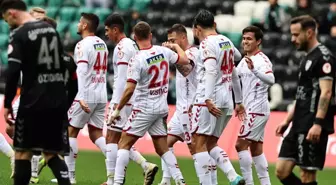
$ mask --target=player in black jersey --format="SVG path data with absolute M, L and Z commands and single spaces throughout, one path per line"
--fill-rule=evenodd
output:
M 14 185 L 28 185 L 31 174 L 31 166 L 30 162 L 32 151 L 42 151 L 49 166 L 58 180 L 59 184 L 66 185 L 70 185 L 67 166 L 58 156 L 58 154 L 66 154 L 69 150 L 67 128 L 67 99 L 65 87 L 65 64 L 62 59 L 62 47 L 61 42 L 56 30 L 50 25 L 43 21 L 37 21 L 28 13 L 26 4 L 22 1 L 5 0 L 0 6 L 0 10 L 3 17 L 10 27 L 18 27 L 10 33 L 10 43 L 8 47 L 8 69 L 6 82 L 5 99 L 4 105 L 5 107 L 4 116 L 6 121 L 10 122 L 9 115 L 12 110 L 12 101 L 15 96 L 17 83 L 20 76 L 20 71 L 22 71 L 23 77 L 21 97 L 18 113 L 15 124 L 14 147 L 16 151 L 15 156 L 15 166 Z
M 288 115 L 284 122 L 279 125 L 276 132 L 278 136 L 282 135 L 292 120 L 292 127 L 289 133 L 283 141 L 276 168 L 278 177 L 284 185 L 317 185 L 316 178 L 316 170 L 322 170 L 324 165 L 328 140 L 328 135 L 334 133 L 334 111 L 332 108 L 331 98 L 335 96 L 335 82 L 336 62 L 335 58 L 327 48 L 318 42 L 316 33 L 317 25 L 315 20 L 311 17 L 306 15 L 298 17 L 292 19 L 291 26 L 292 41 L 296 46 L 298 50 L 308 52 L 302 60 L 300 64 L 299 77 L 297 90 L 295 107 Z M 301 168 L 301 180 L 292 173 L 292 170 L 296 164 Z

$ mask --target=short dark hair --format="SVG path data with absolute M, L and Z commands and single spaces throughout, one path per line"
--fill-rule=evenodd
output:
M 259 27 L 255 26 L 249 26 L 245 28 L 244 28 L 242 32 L 242 34 L 244 34 L 248 32 L 250 32 L 254 33 L 255 39 L 258 40 L 262 40 L 263 38 L 263 33 L 261 29 Z
M 141 21 L 139 22 L 135 25 L 133 29 L 134 33 L 137 38 L 137 39 L 142 40 L 148 39 L 151 32 L 151 28 L 149 24 L 147 22 Z
M 313 29 L 313 31 L 315 31 L 317 27 L 317 23 L 315 19 L 309 15 L 304 15 L 300 16 L 292 18 L 291 23 L 292 24 L 300 24 L 302 30 Z
M 206 10 L 200 10 L 195 17 L 193 24 L 194 27 L 201 26 L 203 28 L 212 28 L 214 25 L 214 16 L 210 11 Z
M 184 25 L 180 24 L 175 24 L 168 30 L 168 34 L 173 34 L 171 33 L 175 32 L 179 34 L 187 34 L 187 31 Z
M 96 15 L 92 13 L 83 13 L 85 12 L 81 13 L 81 16 L 89 22 L 88 26 L 88 30 L 91 32 L 96 32 L 99 25 L 99 17 Z
M 25 11 L 27 10 L 27 6 L 25 2 L 20 0 L 6 0 L 2 1 L 2 2 L 0 6 L 0 9 L 1 13 L 5 13 L 7 10 L 12 9 L 18 10 Z
M 49 24 L 54 28 L 56 29 L 57 27 L 57 22 L 53 19 L 49 17 L 43 17 L 42 20 L 43 21 L 47 22 Z
M 116 27 L 122 32 L 124 31 L 125 23 L 125 22 L 123 18 L 120 14 L 116 13 L 112 13 L 114 14 L 109 15 L 105 21 L 105 23 L 104 21 L 105 26 L 112 28 L 112 27 Z

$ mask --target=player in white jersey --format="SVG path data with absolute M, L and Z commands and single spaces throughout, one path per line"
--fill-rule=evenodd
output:
M 181 24 L 175 24 L 168 31 L 168 43 L 178 44 L 185 52 L 187 56 L 191 63 L 187 65 L 176 65 L 176 94 L 177 98 L 176 103 L 176 110 L 172 118 L 168 124 L 168 136 L 167 140 L 168 146 L 170 151 L 173 152 L 173 145 L 178 141 L 185 141 L 188 145 L 191 154 L 194 155 L 194 149 L 192 141 L 192 135 L 191 131 L 193 126 L 190 121 L 189 114 L 190 114 L 189 109 L 192 105 L 196 89 L 197 83 L 196 64 L 199 59 L 199 52 L 197 48 L 190 45 L 188 41 L 187 32 L 185 27 Z M 163 175 L 161 183 L 158 185 L 170 185 L 171 173 L 170 175 L 169 170 L 163 159 L 161 160 Z
M 243 37 L 242 41 L 244 50 L 246 55 L 237 66 L 237 70 L 241 80 L 243 97 L 243 104 L 245 105 L 247 118 L 242 122 L 236 146 L 239 157 L 240 166 L 242 173 L 247 185 L 253 185 L 252 167 L 252 163 L 254 163 L 261 185 L 271 185 L 268 170 L 268 166 L 266 158 L 263 152 L 263 148 L 264 130 L 270 114 L 270 109 L 268 99 L 268 87 L 273 84 L 275 80 L 272 70 L 272 64 L 267 56 L 260 51 L 259 46 L 262 41 L 263 34 L 260 28 L 253 26 L 249 26 L 242 31 Z
M 121 15 L 117 14 L 110 14 L 105 21 L 105 35 L 114 43 L 118 45 L 114 48 L 113 57 L 114 82 L 113 85 L 113 96 L 111 101 L 109 105 L 109 112 L 112 113 L 115 109 L 120 101 L 121 96 L 125 88 L 126 83 L 127 79 L 127 72 L 128 64 L 129 60 L 133 57 L 138 50 L 136 43 L 132 40 L 126 37 L 124 30 L 124 20 Z M 107 127 L 106 140 L 107 143 L 106 148 L 106 161 L 107 175 L 108 179 L 105 185 L 113 185 L 114 174 L 117 157 L 118 148 L 118 144 L 120 139 L 122 130 L 127 121 L 127 120 L 130 115 L 132 107 L 132 98 L 121 111 L 121 118 L 113 125 Z M 144 184 L 146 185 L 150 182 L 153 182 L 154 177 L 158 170 L 158 167 L 154 164 L 147 162 L 145 158 L 137 151 L 132 147 L 130 151 L 130 159 L 134 161 L 139 164 L 143 168 L 145 177 L 144 180 Z
M 72 105 L 68 112 L 69 120 L 69 141 L 71 149 L 69 156 L 64 157 L 69 169 L 69 175 L 71 183 L 76 183 L 75 176 L 75 161 L 78 152 L 77 139 L 80 130 L 87 124 L 88 126 L 89 136 L 92 142 L 96 144 L 105 155 L 106 142 L 102 132 L 104 124 L 105 111 L 107 100 L 106 79 L 106 75 L 108 55 L 108 51 L 105 42 L 94 34 L 99 24 L 99 19 L 95 14 L 89 13 L 82 13 L 78 25 L 78 33 L 84 38 L 75 46 L 74 59 L 77 65 L 78 88 L 78 92 Z
M 122 185 L 125 174 L 125 170 L 129 162 L 129 151 L 135 142 L 147 132 L 152 136 L 154 146 L 159 156 L 164 159 L 171 173 L 177 184 L 181 185 L 185 184 L 183 177 L 178 167 L 176 159 L 172 152 L 168 151 L 167 140 L 167 132 L 165 124 L 168 113 L 167 95 L 168 91 L 169 75 L 169 63 L 174 64 L 178 62 L 180 64 L 189 64 L 189 60 L 182 49 L 177 45 L 165 44 L 176 49 L 177 53 L 165 47 L 159 46 L 151 46 L 152 39 L 151 28 L 146 22 L 138 22 L 134 28 L 135 38 L 140 50 L 130 61 L 128 67 L 126 88 L 116 109 L 110 116 L 108 122 L 115 125 L 115 120 L 119 117 L 120 112 L 131 98 L 133 94 L 135 95 L 133 109 L 131 114 L 125 127 L 120 140 L 114 181 L 114 185 Z
M 195 139 L 196 144 L 195 148 L 196 152 L 195 156 L 197 164 L 197 172 L 201 184 L 212 184 L 209 169 L 203 167 L 211 165 L 211 157 L 215 159 L 217 165 L 226 175 L 231 185 L 242 185 L 246 183 L 243 178 L 237 174 L 230 161 L 226 152 L 217 145 L 218 140 L 231 117 L 233 107 L 232 90 L 234 90 L 236 105 L 236 112 L 240 119 L 243 119 L 245 111 L 242 105 L 241 89 L 238 75 L 234 66 L 234 60 L 235 48 L 231 41 L 226 37 L 216 33 L 215 26 L 214 17 L 212 13 L 206 10 L 201 10 L 196 16 L 194 22 L 194 35 L 201 41 L 200 48 L 201 60 L 204 64 L 203 72 L 199 74 L 200 81 L 197 87 L 196 97 L 193 108 L 193 119 L 197 124 Z

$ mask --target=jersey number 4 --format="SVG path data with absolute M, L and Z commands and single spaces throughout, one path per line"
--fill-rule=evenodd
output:
M 95 73 L 100 74 L 101 70 L 105 75 L 107 68 L 107 54 L 108 53 L 104 52 L 104 56 L 103 60 L 101 60 L 101 57 L 100 52 L 98 52 L 95 64 L 94 63 L 93 69 L 97 72 Z M 102 62 L 100 61 L 104 61 Z
M 224 51 L 224 53 L 221 69 L 223 72 L 223 74 L 231 74 L 233 70 L 234 64 L 234 53 L 232 49 L 231 48 L 228 52 L 228 50 Z
M 154 65 L 149 68 L 148 73 L 149 74 L 153 74 L 153 78 L 151 80 L 149 85 L 149 89 L 163 86 L 167 84 L 168 84 L 169 79 L 168 78 L 168 69 L 169 71 L 168 63 L 166 61 L 162 61 L 160 64 L 160 70 L 159 68 L 158 66 Z M 163 79 L 160 80 L 162 81 L 158 81 L 159 75 L 161 70 L 165 71 L 164 72 Z

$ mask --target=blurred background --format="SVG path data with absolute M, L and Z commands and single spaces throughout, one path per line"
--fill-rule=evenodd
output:
M 153 40 L 153 44 L 160 44 L 166 40 L 167 36 L 167 29 L 176 23 L 181 23 L 188 27 L 188 32 L 191 32 L 192 21 L 197 12 L 202 8 L 207 9 L 214 13 L 218 32 L 230 38 L 237 48 L 241 48 L 241 33 L 242 29 L 251 24 L 261 27 L 264 32 L 264 37 L 262 45 L 262 51 L 272 60 L 276 82 L 270 89 L 270 101 L 272 110 L 286 110 L 293 101 L 295 95 L 297 83 L 298 65 L 303 53 L 297 52 L 291 43 L 290 38 L 289 27 L 290 19 L 294 16 L 309 14 L 316 18 L 319 24 L 319 40 L 327 46 L 332 52 L 336 53 L 336 0 L 233 0 L 23 0 L 28 4 L 29 8 L 36 7 L 45 8 L 48 16 L 57 20 L 58 24 L 58 31 L 62 38 L 66 51 L 72 53 L 75 45 L 81 37 L 77 34 L 77 23 L 80 18 L 80 12 L 92 12 L 99 16 L 101 23 L 97 35 L 106 41 L 110 50 L 108 76 L 109 81 L 108 88 L 110 97 L 112 93 L 113 78 L 112 57 L 114 45 L 108 41 L 104 34 L 104 21 L 107 16 L 112 13 L 117 12 L 123 15 L 127 23 L 125 31 L 128 36 L 132 37 L 132 27 L 140 20 L 146 21 L 152 26 Z M 0 21 L 0 93 L 4 92 L 4 71 L 7 66 L 7 52 L 9 29 L 7 25 L 4 21 Z M 175 69 L 171 67 L 170 85 L 168 99 L 169 104 L 175 104 L 176 99 L 175 90 Z M 190 41 L 193 42 L 193 38 L 190 34 Z

